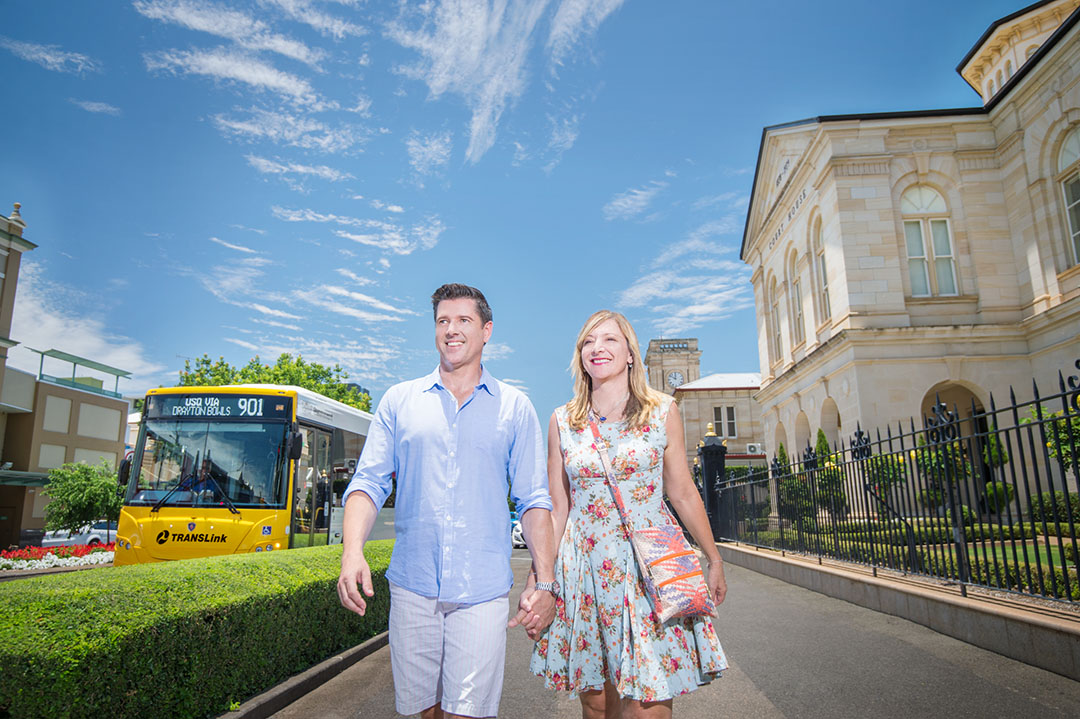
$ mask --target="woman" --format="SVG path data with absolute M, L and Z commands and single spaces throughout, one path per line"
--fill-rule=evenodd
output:
M 552 687 L 578 695 L 585 719 L 605 717 L 671 717 L 672 698 L 710 681 L 728 666 L 709 615 L 658 622 L 644 587 L 635 557 L 607 484 L 603 464 L 594 446 L 590 420 L 597 422 L 627 511 L 637 527 L 673 522 L 662 501 L 665 493 L 705 555 L 707 588 L 717 605 L 727 593 L 721 558 L 715 546 L 704 507 L 687 467 L 682 424 L 673 399 L 648 387 L 634 329 L 621 314 L 604 310 L 591 315 L 579 334 L 573 356 L 574 398 L 551 415 L 548 436 L 548 468 L 556 537 L 562 537 L 555 572 L 561 587 L 555 620 L 538 639 L 530 667 Z

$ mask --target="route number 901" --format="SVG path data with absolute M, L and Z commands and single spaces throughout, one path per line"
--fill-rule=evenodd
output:
M 261 416 L 263 411 L 263 398 L 241 398 L 238 400 L 239 416 Z

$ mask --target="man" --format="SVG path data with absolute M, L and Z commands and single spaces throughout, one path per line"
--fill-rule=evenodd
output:
M 554 542 L 541 429 L 534 409 L 523 393 L 493 378 L 481 363 L 483 348 L 492 335 L 492 313 L 484 296 L 477 288 L 448 283 L 432 294 L 439 365 L 430 375 L 390 387 L 378 406 L 355 473 L 345 495 L 342 569 L 337 588 L 343 606 L 362 615 L 374 590 L 363 547 L 378 511 L 392 489 L 391 475 L 396 473 L 395 546 L 387 574 L 391 593 L 390 642 L 397 712 L 431 718 L 496 716 L 502 688 L 506 627 L 521 624 L 533 637 L 551 621 L 555 612 Z M 508 491 L 517 506 L 534 567 L 519 603 L 519 612 L 508 624 L 508 593 L 512 583 Z

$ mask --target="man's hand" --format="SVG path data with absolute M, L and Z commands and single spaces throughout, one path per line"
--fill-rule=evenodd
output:
M 374 595 L 370 569 L 361 548 L 358 552 L 344 552 L 342 558 L 342 567 L 337 584 L 337 590 L 342 606 L 362 616 L 366 613 L 367 604 L 363 595 L 369 597 Z M 362 586 L 363 596 L 359 590 Z
M 556 609 L 555 599 L 551 592 L 544 590 L 536 591 L 531 581 L 523 591 L 519 600 L 519 611 L 508 623 L 508 628 L 521 625 L 531 639 L 537 639 L 540 633 L 550 625 L 554 618 Z

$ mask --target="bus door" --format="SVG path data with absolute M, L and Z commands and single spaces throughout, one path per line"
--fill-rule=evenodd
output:
M 298 463 L 294 485 L 292 531 L 292 547 L 301 547 L 327 544 L 330 525 L 331 485 L 331 463 L 330 459 L 331 435 L 328 431 L 312 427 L 304 426 L 300 428 L 304 436 L 303 453 Z

